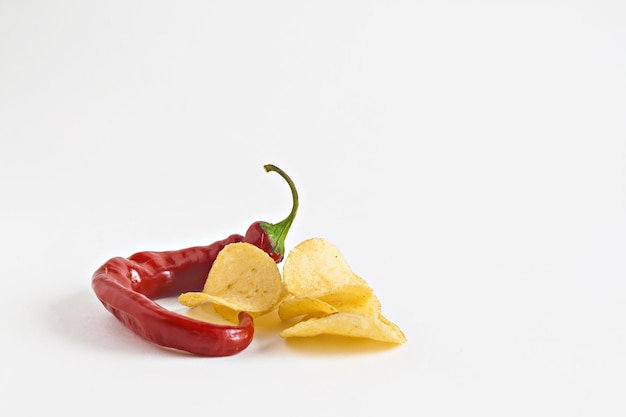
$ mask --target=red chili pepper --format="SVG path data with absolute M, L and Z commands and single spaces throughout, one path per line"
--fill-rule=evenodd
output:
M 151 342 L 164 347 L 173 348 L 204 356 L 228 356 L 242 351 L 251 343 L 254 332 L 253 318 L 246 312 L 240 313 L 238 325 L 219 325 L 198 320 L 170 311 L 154 301 L 159 298 L 174 296 L 186 292 L 202 290 L 209 271 L 222 248 L 231 243 L 244 241 L 253 244 L 264 250 L 278 263 L 284 258 L 284 241 L 298 209 L 298 195 L 292 180 L 280 169 L 273 165 L 265 165 L 264 170 L 278 172 L 288 183 L 292 193 L 293 205 L 290 214 L 281 222 L 274 224 L 258 221 L 251 224 L 245 235 L 235 234 L 206 246 L 197 246 L 179 250 L 160 252 L 138 252 L 126 258 L 116 257 L 109 260 L 94 272 L 92 279 L 92 288 L 106 309 L 136 334 Z

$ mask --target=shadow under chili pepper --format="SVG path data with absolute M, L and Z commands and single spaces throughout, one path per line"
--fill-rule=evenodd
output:
M 83 345 L 120 354 L 128 354 L 145 356 L 148 352 L 157 355 L 162 355 L 164 351 L 187 356 L 191 356 L 186 352 L 164 348 L 153 344 L 142 339 L 124 326 L 113 316 L 103 311 L 102 307 L 91 291 L 85 290 L 75 292 L 53 300 L 45 307 L 45 319 L 48 324 L 47 328 L 51 330 L 55 335 L 77 345 Z
M 186 352 L 158 346 L 140 338 L 111 315 L 105 313 L 97 300 L 89 290 L 75 292 L 53 300 L 45 307 L 44 316 L 50 330 L 57 336 L 75 344 L 113 352 L 124 355 L 140 355 L 144 358 L 146 354 L 162 355 L 164 353 L 185 356 L 195 356 Z M 284 349 L 297 353 L 309 355 L 342 355 L 369 354 L 399 348 L 397 345 L 366 339 L 327 335 L 309 337 L 284 339 L 279 336 L 280 331 L 294 323 L 287 321 L 281 321 L 274 312 L 255 319 L 255 337 L 253 341 L 253 350 L 259 352 Z M 197 316 L 194 318 L 227 323 L 215 315 Z M 163 305 L 180 314 L 185 314 L 185 309 L 172 309 L 173 301 L 165 299 Z

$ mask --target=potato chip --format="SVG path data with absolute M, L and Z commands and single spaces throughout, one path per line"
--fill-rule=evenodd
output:
M 219 304 L 213 304 L 214 310 L 220 317 L 230 322 L 235 323 L 239 323 L 239 319 L 238 316 L 241 311 L 232 308 L 225 305 Z M 253 318 L 257 318 L 267 314 L 274 310 L 274 308 L 270 309 L 272 310 L 268 310 L 259 312 L 248 312 Z
M 378 318 L 381 322 L 389 326 L 394 327 L 399 327 L 394 323 L 392 322 L 384 316 L 383 315 L 379 315 Z M 398 329 L 399 331 L 399 328 Z
M 195 307 L 200 305 L 206 303 L 210 302 L 208 294 L 200 292 L 187 292 L 179 295 L 178 299 L 179 303 L 185 306 L 190 307 Z
M 219 304 L 213 304 L 214 310 L 220 317 L 230 322 L 234 323 L 238 323 L 239 321 L 238 317 L 241 311 L 232 308 L 225 305 Z M 254 318 L 262 313 L 250 312 L 248 313 Z
M 314 298 L 333 292 L 348 285 L 363 284 L 363 279 L 354 274 L 342 255 L 336 247 L 324 239 L 320 238 L 311 238 L 298 244 L 288 253 L 283 266 L 283 282 L 288 292 L 296 296 Z
M 278 315 L 283 320 L 288 320 L 299 316 L 316 317 L 323 316 L 337 312 L 338 310 L 328 303 L 317 298 L 301 297 L 294 297 L 292 296 L 282 301 L 278 308 Z
M 238 319 L 239 311 L 227 306 L 219 304 L 214 304 L 214 309 L 216 313 L 229 322 L 238 323 Z
M 184 305 L 193 307 L 201 303 L 210 302 L 217 305 L 222 305 L 236 311 L 263 312 L 276 308 L 283 297 L 284 293 L 281 274 L 275 262 L 266 252 L 251 244 L 243 242 L 228 244 L 219 252 L 209 272 L 203 291 L 199 293 L 184 293 L 179 296 L 179 302 Z
M 331 304 L 341 302 L 348 304 L 359 304 L 367 302 L 374 294 L 372 288 L 366 284 L 350 284 L 319 296 L 317 298 L 321 299 Z
M 353 312 L 365 314 L 374 317 L 378 317 L 381 312 L 381 304 L 379 300 L 375 295 L 369 286 L 352 285 L 345 287 L 338 291 L 319 297 L 319 300 L 327 303 L 333 307 L 339 312 Z
M 284 321 L 300 317 L 296 324 L 281 331 L 280 336 L 284 338 L 299 337 L 310 337 L 324 334 L 369 339 L 398 344 L 406 342 L 406 338 L 400 328 L 381 314 L 381 303 L 365 280 L 353 272 L 337 248 L 322 238 L 313 238 L 301 242 L 288 253 L 283 266 L 282 276 L 275 261 L 266 253 L 257 247 L 247 243 L 235 243 L 227 245 L 217 256 L 209 273 L 202 292 L 190 292 L 179 295 L 179 302 L 185 306 L 201 308 L 210 303 L 215 313 L 227 321 L 237 323 L 239 313 L 244 310 L 256 318 L 278 309 L 277 319 Z
M 352 337 L 365 338 L 390 343 L 401 344 L 406 342 L 406 338 L 404 334 L 398 326 L 386 319 L 382 320 L 365 314 L 349 312 L 339 312 L 327 316 L 300 321 L 294 325 L 283 330 L 279 335 L 284 338 L 297 337 L 312 337 L 325 334 Z
M 222 324 L 226 325 L 231 324 L 239 324 L 237 317 L 236 317 L 234 322 L 226 319 L 216 312 L 213 304 L 209 303 L 204 303 L 197 306 L 188 309 L 182 313 L 186 316 L 202 321 L 218 324 Z

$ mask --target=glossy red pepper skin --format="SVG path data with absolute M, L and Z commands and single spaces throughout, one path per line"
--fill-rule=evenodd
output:
M 128 263 L 134 266 L 137 272 L 131 278 L 131 288 L 151 299 L 155 299 L 176 296 L 184 292 L 193 291 L 201 291 L 209 271 L 217 255 L 226 244 L 243 241 L 243 236 L 235 234 L 225 239 L 206 246 L 197 246 L 180 250 L 159 252 L 138 252 L 128 257 Z
M 244 235 L 235 234 L 206 246 L 197 246 L 179 250 L 158 252 L 150 251 L 138 252 L 126 258 L 116 257 L 109 260 L 94 272 L 92 279 L 92 288 L 104 307 L 121 322 L 141 337 L 160 346 L 176 349 L 203 356 L 228 356 L 241 352 L 251 343 L 254 333 L 254 319 L 246 312 L 239 313 L 239 325 L 220 325 L 197 320 L 171 311 L 156 303 L 156 299 L 178 295 L 185 292 L 202 291 L 209 272 L 218 254 L 226 245 L 237 242 L 246 242 L 261 248 L 277 263 L 283 260 L 284 252 L 284 239 L 297 210 L 298 198 L 293 182 L 283 171 L 272 165 L 265 165 L 266 171 L 277 171 L 288 181 L 293 195 L 293 207 L 288 217 L 279 223 L 253 222 Z
M 253 222 L 248 229 L 243 240 L 244 241 L 255 245 L 267 253 L 276 263 L 280 263 L 283 259 L 284 253 L 276 248 L 273 244 L 267 232 L 262 227 L 262 222 Z
M 92 288 L 103 305 L 109 311 L 121 322 L 138 335 L 149 341 L 161 346 L 176 349 L 203 356 L 229 356 L 242 351 L 251 343 L 254 333 L 254 325 L 252 317 L 246 313 L 241 313 L 239 324 L 234 326 L 219 325 L 198 320 L 173 312 L 161 306 L 154 300 L 188 291 L 201 291 L 211 266 L 217 254 L 226 244 L 240 241 L 244 238 L 240 235 L 233 235 L 228 238 L 210 245 L 165 252 L 141 252 L 126 258 L 118 257 L 110 259 L 92 275 Z
M 218 325 L 201 321 L 175 313 L 159 305 L 153 300 L 178 295 L 185 292 L 202 291 L 209 271 L 219 252 L 228 244 L 242 241 L 253 244 L 265 251 L 278 263 L 283 259 L 283 254 L 274 251 L 267 235 L 260 226 L 260 222 L 255 222 L 249 228 L 245 236 L 234 234 L 225 239 L 206 246 L 197 246 L 179 250 L 159 252 L 147 251 L 135 253 L 127 258 L 117 257 L 111 259 L 104 264 L 92 275 L 92 287 L 97 296 L 107 310 L 126 326 L 145 339 L 161 346 L 177 349 L 204 356 L 228 356 L 241 352 L 251 343 L 254 333 L 254 325 L 252 317 L 246 313 L 240 313 L 240 323 L 236 326 Z

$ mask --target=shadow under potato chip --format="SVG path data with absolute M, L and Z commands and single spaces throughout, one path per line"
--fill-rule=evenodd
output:
M 342 355 L 366 354 L 375 352 L 391 350 L 400 346 L 394 343 L 383 342 L 365 338 L 324 334 L 311 337 L 297 337 L 283 338 L 279 336 L 280 331 L 293 325 L 298 320 L 281 320 L 276 311 L 255 318 L 255 335 L 256 343 L 266 344 L 268 338 L 272 339 L 271 345 L 278 343 L 284 344 L 291 351 L 304 354 L 323 355 L 335 354 Z M 224 319 L 216 310 L 210 302 L 199 306 L 187 309 L 178 309 L 179 313 L 199 320 L 222 324 L 234 324 Z

